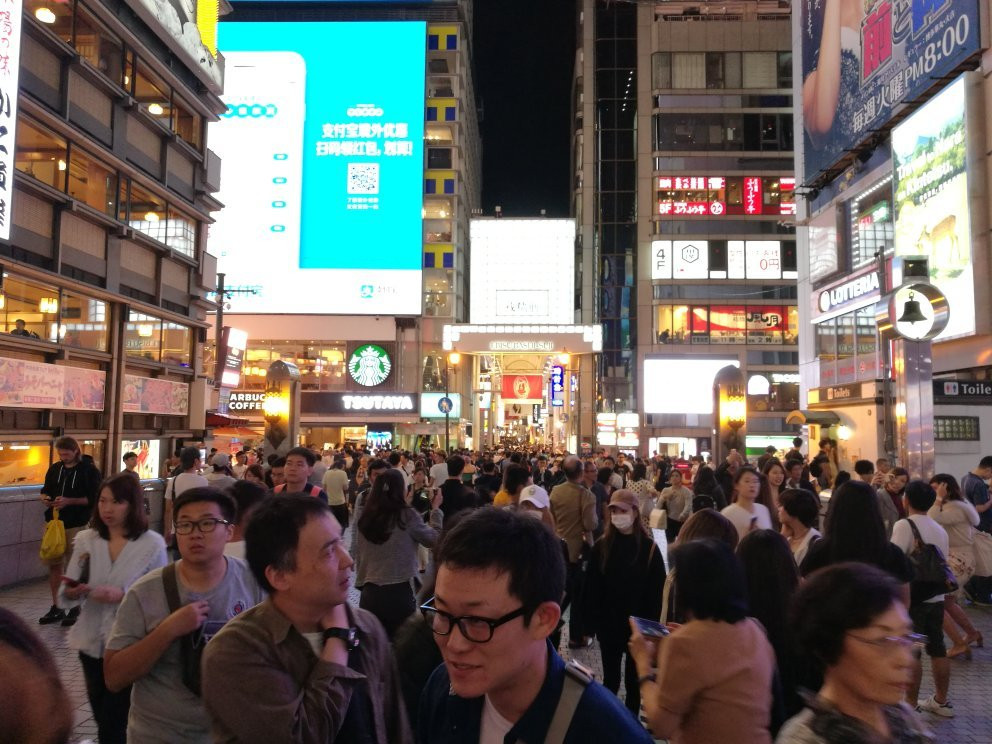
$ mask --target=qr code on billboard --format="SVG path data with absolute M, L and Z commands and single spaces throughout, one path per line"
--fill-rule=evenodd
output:
M 379 194 L 379 164 L 375 163 L 348 163 L 348 181 L 347 194 Z

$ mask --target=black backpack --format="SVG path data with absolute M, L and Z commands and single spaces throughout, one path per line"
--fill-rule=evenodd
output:
M 707 494 L 700 494 L 693 497 L 692 504 L 692 512 L 694 513 L 707 508 L 716 510 L 716 503 L 713 497 Z
M 913 548 L 908 555 L 914 569 L 914 577 L 911 583 L 911 604 L 915 605 L 939 595 L 953 592 L 958 589 L 958 584 L 949 568 L 943 555 L 938 547 L 924 542 L 917 527 L 911 517 L 907 519 L 915 538 Z

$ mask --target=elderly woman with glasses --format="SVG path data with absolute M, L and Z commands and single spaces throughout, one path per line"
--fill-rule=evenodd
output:
M 812 574 L 797 594 L 793 607 L 792 625 L 804 650 L 824 668 L 824 681 L 817 696 L 807 702 L 808 707 L 786 723 L 776 739 L 777 744 L 926 744 L 935 740 L 904 700 L 914 670 L 914 651 L 925 641 L 924 637 L 913 634 L 911 621 L 901 599 L 902 592 L 898 581 L 883 570 L 866 564 L 849 562 L 836 564 Z

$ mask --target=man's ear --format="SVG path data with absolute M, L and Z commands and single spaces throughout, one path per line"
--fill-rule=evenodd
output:
M 269 583 L 277 592 L 281 591 L 285 591 L 289 588 L 290 582 L 289 577 L 286 571 L 279 569 L 272 565 L 268 565 L 265 570 L 265 576 Z
M 551 635 L 557 627 L 561 616 L 561 608 L 558 603 L 549 601 L 540 604 L 532 616 L 528 628 L 532 637 L 536 639 L 545 639 Z

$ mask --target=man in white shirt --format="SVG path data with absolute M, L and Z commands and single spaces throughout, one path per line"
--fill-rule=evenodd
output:
M 442 483 L 448 478 L 448 472 L 445 455 L 442 451 L 437 451 L 432 454 L 434 462 L 429 472 L 430 486 L 434 488 L 439 488 Z
M 935 690 L 934 694 L 918 704 L 918 697 L 922 674 L 921 662 L 916 659 L 912 682 L 907 693 L 907 702 L 918 710 L 924 710 L 943 717 L 954 717 L 954 709 L 948 698 L 950 674 L 950 665 L 943 639 L 944 593 L 932 595 L 914 581 L 910 586 L 912 597 L 909 612 L 916 633 L 927 636 L 926 651 L 930 657 Z M 926 481 L 914 480 L 906 486 L 903 496 L 903 502 L 909 516 L 894 523 L 891 541 L 912 558 L 916 545 L 917 534 L 924 544 L 937 546 L 945 560 L 949 552 L 949 542 L 947 534 L 943 527 L 926 514 L 936 501 L 936 492 Z
M 243 479 L 245 471 L 246 471 L 248 466 L 247 461 L 247 452 L 243 450 L 236 453 L 236 464 L 232 465 L 231 469 L 236 479 Z
M 195 447 L 184 447 L 180 453 L 180 465 L 182 472 L 170 480 L 166 487 L 164 498 L 163 525 L 163 535 L 168 546 L 172 543 L 173 533 L 173 503 L 175 499 L 188 489 L 209 486 L 207 479 L 199 473 L 202 463 L 199 449 Z

